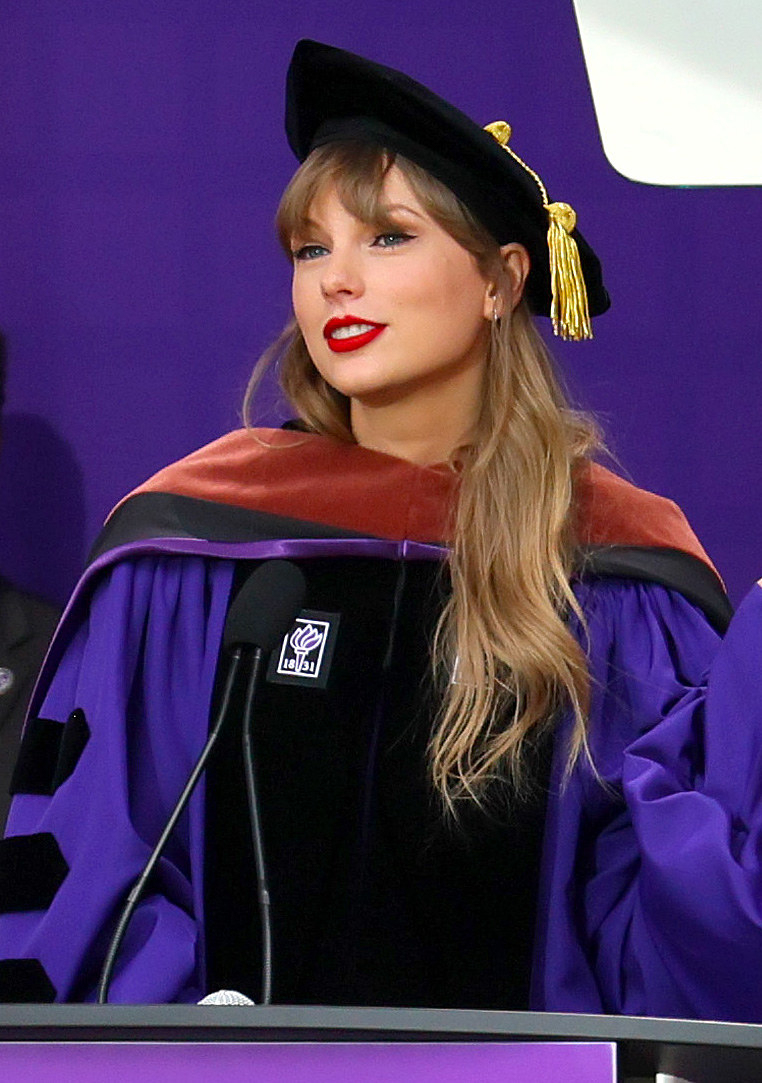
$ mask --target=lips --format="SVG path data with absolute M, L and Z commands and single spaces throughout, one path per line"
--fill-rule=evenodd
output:
M 330 349 L 334 352 L 347 352 L 358 349 L 368 344 L 380 335 L 387 325 L 361 319 L 351 315 L 329 319 L 324 327 L 323 334 Z

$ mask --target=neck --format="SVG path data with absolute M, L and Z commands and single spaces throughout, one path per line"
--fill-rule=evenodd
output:
M 351 400 L 351 424 L 353 433 L 359 445 L 424 466 L 447 461 L 455 451 L 469 441 L 478 415 L 478 394 L 468 395 L 468 389 L 460 387 L 457 393 L 442 397 L 441 388 L 435 394 L 422 389 L 415 395 L 407 394 L 394 401 Z

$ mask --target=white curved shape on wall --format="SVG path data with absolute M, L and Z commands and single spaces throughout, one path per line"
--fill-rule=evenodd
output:
M 661 185 L 749 185 L 762 183 L 762 5 L 759 0 L 573 0 L 604 151 L 615 169 L 632 180 Z

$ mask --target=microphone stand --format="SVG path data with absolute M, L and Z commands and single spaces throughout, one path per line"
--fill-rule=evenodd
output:
M 268 886 L 261 822 L 256 784 L 255 762 L 253 749 L 252 726 L 253 705 L 263 666 L 264 651 L 258 647 L 254 651 L 246 692 L 243 716 L 242 741 L 246 788 L 251 834 L 255 863 L 260 918 L 262 967 L 261 1004 L 270 1005 L 272 998 L 272 939 L 270 898 Z
M 142 872 L 130 891 L 111 939 L 100 975 L 97 990 L 97 1004 L 106 1004 L 116 958 L 129 922 L 173 830 L 183 812 L 221 732 L 228 710 L 233 689 L 245 649 L 239 645 L 233 651 L 223 694 L 222 702 L 213 727 L 198 759 L 157 843 L 154 848 Z
M 273 560 L 261 564 L 249 577 L 229 609 L 223 636 L 223 649 L 232 649 L 231 660 L 218 713 L 208 738 L 185 786 L 142 872 L 130 890 L 108 947 L 97 988 L 97 1003 L 106 1004 L 117 955 L 130 920 L 171 834 L 186 806 L 214 747 L 225 721 L 242 658 L 254 647 L 245 700 L 243 743 L 247 796 L 255 859 L 262 934 L 263 982 L 263 1003 L 270 1004 L 272 963 L 270 904 L 264 861 L 264 852 L 256 791 L 250 719 L 264 659 L 292 624 L 302 605 L 306 588 L 303 575 L 297 566 L 287 561 Z

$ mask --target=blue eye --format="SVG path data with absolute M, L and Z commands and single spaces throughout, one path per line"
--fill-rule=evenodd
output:
M 327 252 L 327 249 L 323 246 L 315 244 L 307 244 L 292 251 L 292 259 L 299 261 L 308 261 L 319 257 Z
M 377 247 L 386 248 L 396 247 L 413 239 L 413 235 L 401 231 L 396 232 L 389 232 L 378 235 L 373 241 L 373 245 Z

